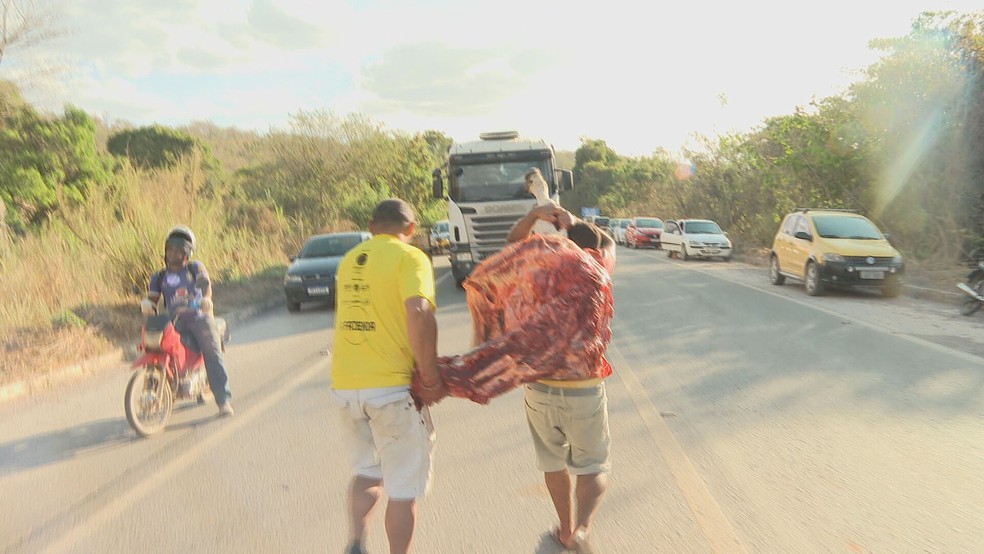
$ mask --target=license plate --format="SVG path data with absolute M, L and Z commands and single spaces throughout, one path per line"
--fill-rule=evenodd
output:
M 330 291 L 328 287 L 308 287 L 307 290 L 308 295 L 314 296 L 319 295 L 328 295 Z
M 867 270 L 869 271 L 862 270 L 860 273 L 860 279 L 884 279 L 884 271 L 873 271 Z

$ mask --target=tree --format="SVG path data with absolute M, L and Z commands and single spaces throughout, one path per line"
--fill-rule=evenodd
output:
M 173 167 L 181 158 L 193 155 L 195 151 L 201 152 L 205 169 L 216 169 L 218 164 L 212 156 L 208 145 L 187 133 L 157 125 L 121 131 L 111 136 L 107 142 L 107 149 L 112 154 L 129 159 L 135 166 L 146 169 Z
M 573 174 L 576 185 L 574 191 L 563 196 L 561 200 L 566 209 L 579 214 L 581 207 L 597 207 L 600 198 L 609 191 L 618 179 L 619 167 L 623 159 L 601 139 L 583 139 L 582 144 L 575 152 L 575 161 L 573 169 Z
M 378 200 L 395 195 L 411 203 L 419 214 L 430 213 L 436 204 L 430 195 L 431 171 L 444 162 L 446 138 L 435 132 L 412 135 L 387 132 L 376 122 L 357 114 L 340 117 L 329 111 L 299 112 L 292 117 L 291 130 L 273 133 L 255 143 L 255 164 L 237 173 L 238 181 L 247 198 L 277 210 L 294 223 L 300 235 L 323 230 L 339 230 L 354 227 L 364 228 Z
M 53 74 L 64 69 L 44 59 L 28 59 L 32 50 L 38 46 L 63 34 L 63 30 L 57 27 L 52 12 L 42 9 L 32 0 L 0 0 L 0 67 L 10 66 L 11 70 L 5 72 L 5 79 L 16 82 L 24 88 L 29 88 L 50 79 Z M 0 91 L 0 125 L 10 112 L 10 106 L 6 104 L 3 91 Z M 11 66 L 7 62 L 10 58 L 18 62 Z M 18 58 L 11 58 L 16 53 Z
M 57 118 L 44 118 L 27 105 L 14 110 L 6 126 L 0 127 L 0 197 L 9 207 L 8 220 L 16 232 L 25 232 L 28 227 L 41 223 L 62 207 L 81 202 L 98 185 L 108 180 L 108 162 L 100 156 L 95 145 L 95 124 L 85 112 L 70 106 L 66 108 L 63 115 Z
M 52 16 L 40 10 L 31 2 L 12 0 L 0 0 L 0 63 L 3 63 L 5 55 L 9 50 L 16 48 L 24 50 L 35 46 L 57 35 L 58 31 L 54 28 Z
M 954 260 L 972 250 L 984 227 L 979 215 L 984 204 L 980 184 L 984 175 L 984 158 L 981 148 L 984 96 L 982 92 L 984 49 L 984 13 L 965 15 L 946 13 L 923 13 L 913 24 L 910 33 L 902 38 L 874 41 L 873 46 L 887 53 L 867 70 L 865 80 L 854 85 L 851 89 L 870 134 L 876 138 L 871 161 L 875 165 L 874 182 L 878 212 L 892 224 L 893 235 L 920 258 Z M 965 230 L 963 236 L 953 234 L 955 230 Z

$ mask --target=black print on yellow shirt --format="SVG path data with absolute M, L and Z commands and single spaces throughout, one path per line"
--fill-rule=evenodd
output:
M 342 328 L 348 331 L 375 331 L 375 322 L 371 321 L 342 321 Z

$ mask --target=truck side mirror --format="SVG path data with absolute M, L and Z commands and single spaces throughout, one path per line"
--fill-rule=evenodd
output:
M 558 185 L 559 192 L 571 191 L 574 190 L 573 176 L 571 170 L 561 169 L 557 169 L 555 172 L 555 179 Z
M 440 169 L 434 169 L 432 173 L 433 180 L 432 181 L 432 194 L 435 199 L 444 199 L 444 188 L 443 181 Z

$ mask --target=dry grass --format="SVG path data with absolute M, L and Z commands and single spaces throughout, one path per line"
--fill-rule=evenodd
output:
M 0 350 L 0 384 L 47 372 L 116 349 L 130 347 L 139 334 L 141 321 L 137 305 L 148 287 L 150 274 L 161 266 L 164 235 L 177 222 L 188 224 L 196 231 L 200 244 L 195 256 L 206 264 L 213 282 L 217 314 L 282 291 L 284 235 L 276 232 L 262 232 L 250 226 L 228 227 L 224 204 L 204 195 L 208 181 L 192 160 L 176 169 L 146 172 L 130 169 L 119 172 L 103 191 L 91 195 L 87 201 L 35 233 L 12 242 L 6 239 L 0 260 Z
M 25 328 L 18 329 L 6 336 L 0 346 L 0 385 L 47 374 L 60 368 L 102 355 L 128 349 L 138 343 L 142 318 L 137 302 L 81 306 L 71 312 L 79 319 L 76 324 L 57 325 L 51 329 Z M 274 267 L 253 278 L 224 283 L 215 283 L 216 314 L 221 316 L 247 306 L 264 303 L 283 294 L 282 280 L 285 267 Z

